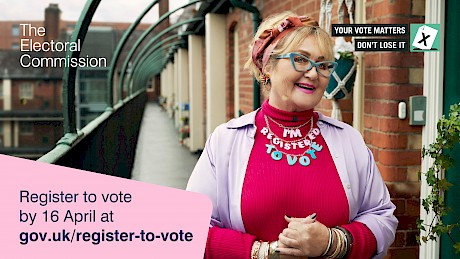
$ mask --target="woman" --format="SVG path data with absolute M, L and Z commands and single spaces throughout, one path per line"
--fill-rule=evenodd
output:
M 329 35 L 310 18 L 297 16 L 292 13 L 283 13 L 266 19 L 261 25 L 250 47 L 252 55 L 246 64 L 269 92 L 269 97 L 258 110 L 218 126 L 210 137 L 188 183 L 187 190 L 202 193 L 209 196 L 213 204 L 212 217 L 205 254 L 205 258 L 303 258 L 314 257 L 337 258 L 382 258 L 394 239 L 397 221 L 393 214 L 394 206 L 370 152 L 359 133 L 347 124 L 329 118 L 312 110 L 320 101 L 336 64 L 333 60 L 332 45 Z

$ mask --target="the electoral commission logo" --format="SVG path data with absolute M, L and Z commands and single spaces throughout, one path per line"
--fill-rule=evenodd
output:
M 410 24 L 410 51 L 413 52 L 440 51 L 440 24 Z

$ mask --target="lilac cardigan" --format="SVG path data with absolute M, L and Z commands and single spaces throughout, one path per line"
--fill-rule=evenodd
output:
M 357 221 L 366 225 L 372 232 L 376 238 L 377 244 L 377 254 L 372 258 L 381 258 L 385 256 L 388 248 L 394 240 L 398 222 L 393 213 L 396 207 L 390 200 L 390 196 L 370 151 L 365 144 L 360 133 L 349 125 L 318 113 L 319 117 L 318 126 L 327 144 L 343 185 L 349 204 L 349 221 Z M 213 206 L 211 225 L 245 232 L 241 214 L 241 195 L 246 169 L 251 151 L 254 144 L 254 137 L 256 132 L 255 119 L 257 111 L 241 116 L 217 127 L 208 139 L 203 152 L 194 169 L 187 186 L 187 190 L 204 194 L 211 199 Z

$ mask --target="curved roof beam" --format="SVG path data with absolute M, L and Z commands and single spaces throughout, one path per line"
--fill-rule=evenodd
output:
M 76 125 L 75 98 L 75 83 L 77 67 L 67 66 L 64 68 L 63 83 L 63 106 L 64 128 L 64 137 L 56 144 L 68 144 L 73 143 L 71 139 L 75 139 L 77 134 Z M 102 0 L 88 0 L 85 5 L 81 13 L 75 28 L 71 36 L 70 42 L 75 42 L 79 41 L 83 44 L 90 24 L 95 13 L 101 1 Z M 66 54 L 70 59 L 78 59 L 80 56 L 80 51 L 72 51 L 69 49 Z
M 188 3 L 169 12 L 161 16 L 157 22 L 153 24 L 140 36 L 131 49 L 126 58 L 123 64 L 120 75 L 119 84 L 119 90 L 122 95 L 124 76 L 125 78 L 126 71 L 128 67 L 129 62 L 137 49 L 150 32 L 154 30 L 158 25 L 172 14 L 178 11 L 179 10 L 199 2 L 206 1 L 204 0 L 193 0 Z M 121 94 L 120 97 L 122 96 Z
M 115 73 L 115 68 L 119 58 L 122 50 L 126 44 L 129 38 L 135 30 L 135 29 L 144 17 L 151 9 L 155 5 L 160 1 L 156 0 L 149 4 L 148 6 L 138 17 L 130 26 L 127 30 L 123 35 L 114 52 L 113 56 L 107 76 L 107 90 L 108 104 L 109 108 L 113 108 L 113 80 Z M 122 95 L 119 95 L 120 101 Z

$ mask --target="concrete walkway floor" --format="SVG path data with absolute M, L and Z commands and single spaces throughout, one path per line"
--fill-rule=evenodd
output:
M 178 130 L 174 128 L 174 123 L 173 119 L 169 118 L 166 112 L 162 112 L 160 106 L 156 103 L 147 103 L 145 108 L 138 141 L 134 165 L 132 173 L 132 179 L 144 182 L 165 186 L 181 189 L 185 189 L 187 182 L 194 167 L 198 159 L 198 155 L 193 154 L 185 147 L 179 144 L 179 137 Z

